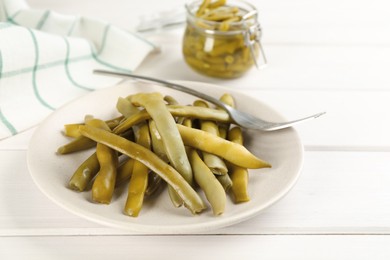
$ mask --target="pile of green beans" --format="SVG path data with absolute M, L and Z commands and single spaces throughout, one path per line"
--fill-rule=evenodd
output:
M 200 213 L 208 207 L 206 202 L 202 200 L 197 191 L 198 187 L 203 191 L 214 215 L 222 215 L 225 209 L 227 193 L 231 193 L 235 203 L 249 201 L 248 182 L 248 169 L 272 167 L 269 163 L 255 156 L 243 146 L 243 139 L 241 129 L 232 125 L 227 113 L 216 108 L 210 108 L 206 102 L 197 99 L 192 106 L 180 106 L 174 98 L 157 93 L 138 93 L 118 100 L 116 108 L 121 115 L 113 119 L 103 120 L 87 115 L 83 123 L 65 125 L 63 133 L 73 140 L 58 148 L 57 155 L 63 155 L 84 150 L 91 150 L 91 154 L 74 172 L 69 181 L 69 189 L 81 192 L 91 190 L 92 201 L 103 204 L 110 204 L 115 191 L 119 186 L 128 184 L 127 199 L 123 209 L 124 214 L 135 217 L 140 214 L 144 200 L 167 186 L 169 195 L 175 207 L 185 206 L 194 214 Z M 224 94 L 220 100 L 234 107 L 233 98 L 228 94 Z

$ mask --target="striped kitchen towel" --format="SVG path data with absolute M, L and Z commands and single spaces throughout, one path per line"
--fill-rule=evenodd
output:
M 30 8 L 24 0 L 0 0 L 0 140 L 19 133 L 36 125 L 54 110 L 70 100 L 97 89 L 111 86 L 117 83 L 118 79 L 100 76 L 91 74 L 94 69 L 107 69 L 125 72 L 131 72 L 138 66 L 149 53 L 157 49 L 155 45 L 130 32 L 122 30 L 103 21 L 91 18 L 62 15 L 49 10 L 35 10 Z

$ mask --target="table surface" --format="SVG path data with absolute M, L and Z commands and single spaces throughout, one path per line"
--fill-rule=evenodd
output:
M 0 142 L 0 259 L 80 259 L 93 256 L 95 260 L 109 257 L 143 259 L 206 259 L 210 258 L 251 259 L 390 259 L 390 225 L 390 117 L 385 115 L 390 109 L 390 79 L 388 72 L 390 65 L 390 27 L 389 2 L 385 0 L 293 0 L 252 0 L 260 11 L 260 19 L 264 32 L 263 43 L 270 65 L 261 71 L 254 69 L 242 78 L 231 80 L 221 80 L 204 77 L 190 70 L 183 62 L 180 49 L 183 27 L 142 35 L 161 46 L 161 53 L 149 56 L 136 73 L 167 79 L 189 80 L 213 83 L 242 91 L 272 106 L 287 118 L 292 119 L 321 111 L 328 113 L 321 118 L 296 127 L 304 145 L 304 166 L 298 183 L 281 201 L 250 220 L 231 226 L 202 234 L 171 235 L 163 234 L 141 234 L 102 226 L 69 213 L 45 197 L 34 184 L 27 169 L 26 154 L 33 129 Z M 135 1 L 123 0 L 69 0 L 65 1 L 47 0 L 28 0 L 32 8 L 47 8 L 67 14 L 79 14 L 101 18 L 131 31 L 137 23 L 140 15 L 183 6 L 184 1 L 152 0 Z

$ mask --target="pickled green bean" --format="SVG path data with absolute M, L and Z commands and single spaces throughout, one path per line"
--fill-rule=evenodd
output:
M 72 176 L 68 184 L 71 189 L 78 191 L 84 191 L 86 189 L 88 185 L 98 172 L 100 168 L 100 166 L 95 152 L 85 160 L 76 170 Z
M 206 208 L 202 200 L 196 192 L 174 168 L 164 162 L 156 155 L 149 150 L 124 138 L 109 132 L 90 126 L 80 126 L 80 133 L 83 135 L 96 141 L 104 144 L 136 160 L 140 161 L 153 171 L 158 174 L 170 185 L 171 185 L 183 200 L 187 208 L 194 214 L 200 212 Z
M 231 190 L 234 197 L 236 203 L 246 202 L 250 200 L 248 192 L 248 169 L 232 164 L 229 164 L 229 172 L 231 176 L 232 186 Z M 229 131 L 228 138 L 231 141 L 240 145 L 243 145 L 243 138 L 241 130 L 239 127 L 234 127 Z
M 148 169 L 145 165 L 138 161 L 135 161 L 134 163 L 132 175 L 128 187 L 128 194 L 124 210 L 125 214 L 130 216 L 137 217 L 141 210 L 145 194 L 148 184 Z M 148 124 L 144 123 L 135 129 L 136 143 L 144 147 L 149 150 L 151 149 L 151 139 L 149 133 L 149 129 Z
M 210 202 L 214 215 L 219 215 L 223 213 L 225 209 L 226 201 L 226 197 L 225 190 L 208 167 L 202 160 L 196 150 L 191 148 L 187 149 L 196 182 L 204 192 L 208 201 Z
M 205 164 L 209 167 L 212 172 L 217 175 L 223 175 L 227 174 L 228 170 L 225 163 L 224 162 L 220 157 L 215 155 L 216 154 L 211 154 L 207 152 L 202 152 L 203 156 L 203 160 Z M 206 120 L 201 120 L 200 124 L 201 126 L 201 130 L 217 136 L 219 136 L 219 129 L 217 125 L 214 121 Z M 205 102 L 200 100 L 196 100 L 194 103 L 195 106 L 204 107 L 208 107 L 208 104 Z
M 97 159 L 99 162 L 100 168 L 93 183 L 92 188 L 92 200 L 99 203 L 108 204 L 110 203 L 112 198 L 115 187 L 116 178 L 118 161 L 118 153 L 114 150 L 107 146 L 101 143 L 97 143 L 96 147 L 96 151 Z M 86 122 L 86 126 L 92 126 L 101 129 L 102 131 L 109 132 L 111 131 L 107 124 L 103 120 L 95 119 L 91 119 Z
M 269 163 L 257 157 L 250 152 L 243 146 L 226 140 L 201 130 L 191 128 L 180 125 L 177 125 L 182 138 L 185 145 L 193 147 L 198 149 L 204 151 L 217 155 L 232 163 L 242 167 L 251 168 L 261 168 L 272 167 Z
M 144 107 L 154 121 L 155 121 L 156 127 L 161 136 L 165 150 L 170 162 L 174 167 L 186 180 L 191 186 L 193 183 L 193 179 L 191 167 L 186 154 L 183 142 L 173 117 L 169 112 L 163 100 L 163 96 L 159 93 L 155 92 L 156 93 L 139 93 L 132 96 L 130 101 L 136 106 L 140 106 Z

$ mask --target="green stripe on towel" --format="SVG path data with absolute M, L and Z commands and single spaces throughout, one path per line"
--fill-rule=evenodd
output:
M 16 129 L 15 128 L 6 118 L 3 114 L 0 108 L 0 120 L 10 132 L 12 135 L 16 135 L 17 133 Z
M 102 60 L 93 52 L 92 47 L 91 48 L 92 55 L 95 60 L 96 61 L 101 64 L 112 69 L 127 73 L 132 73 L 132 71 L 127 69 L 122 68 L 117 66 L 115 66 L 109 63 Z
M 71 36 L 71 34 L 72 34 L 75 27 L 76 27 L 77 23 L 79 23 L 80 19 L 78 16 L 77 18 L 75 18 L 72 24 L 69 29 L 68 34 L 67 32 L 67 36 Z
M 111 26 L 110 24 L 107 24 L 104 30 L 104 31 L 101 42 L 100 47 L 100 48 L 96 54 L 99 55 L 103 52 L 104 49 L 106 44 L 106 40 L 107 38 L 108 32 Z
M 41 30 L 50 14 L 50 12 L 48 9 L 43 15 L 39 22 L 38 23 L 36 27 L 37 30 Z
M 2 78 L 3 64 L 2 53 L 0 49 L 0 80 Z
M 32 74 L 32 81 L 34 93 L 36 97 L 42 105 L 51 110 L 54 110 L 54 108 L 47 103 L 41 96 L 39 92 L 38 87 L 36 81 L 36 75 L 39 59 L 39 52 L 38 43 L 34 33 L 31 29 L 27 28 L 26 28 L 29 32 L 30 33 L 34 44 L 35 52 L 35 59 Z
M 63 40 L 64 39 L 66 46 L 66 58 L 64 62 L 64 63 L 66 74 L 70 82 L 74 85 L 82 89 L 90 91 L 95 90 L 91 87 L 87 87 L 80 84 L 75 81 L 70 73 L 69 66 L 70 47 L 70 46 L 69 42 L 64 36 Z M 92 56 L 87 56 L 90 58 L 92 58 Z
M 15 128 L 6 118 L 3 114 L 0 108 L 0 120 L 10 132 L 13 135 L 17 134 L 17 132 Z
M 6 127 L 10 132 L 13 135 L 15 135 L 17 132 L 14 126 L 9 122 L 0 109 L 0 120 Z M 0 81 L 2 77 L 2 75 L 3 63 L 2 54 L 0 50 Z
M 23 10 L 19 10 L 16 12 L 11 16 L 10 17 L 5 9 L 7 17 L 7 21 L 13 24 L 18 25 L 18 23 L 14 20 L 17 15 L 19 15 L 19 13 Z
M 11 77 L 20 75 L 26 73 L 30 73 L 33 71 L 34 67 L 27 67 L 13 71 L 3 72 L 3 78 Z M 58 66 L 63 66 L 64 62 L 63 58 L 59 60 L 38 65 L 36 69 L 37 71 L 41 70 L 48 69 Z M 69 65 L 71 63 L 92 59 L 92 56 L 89 54 L 77 57 L 68 60 Z
M 136 33 L 127 31 L 129 34 L 138 39 L 149 45 L 153 47 L 153 49 L 158 49 L 158 47 L 153 43 L 144 38 L 143 38 Z

